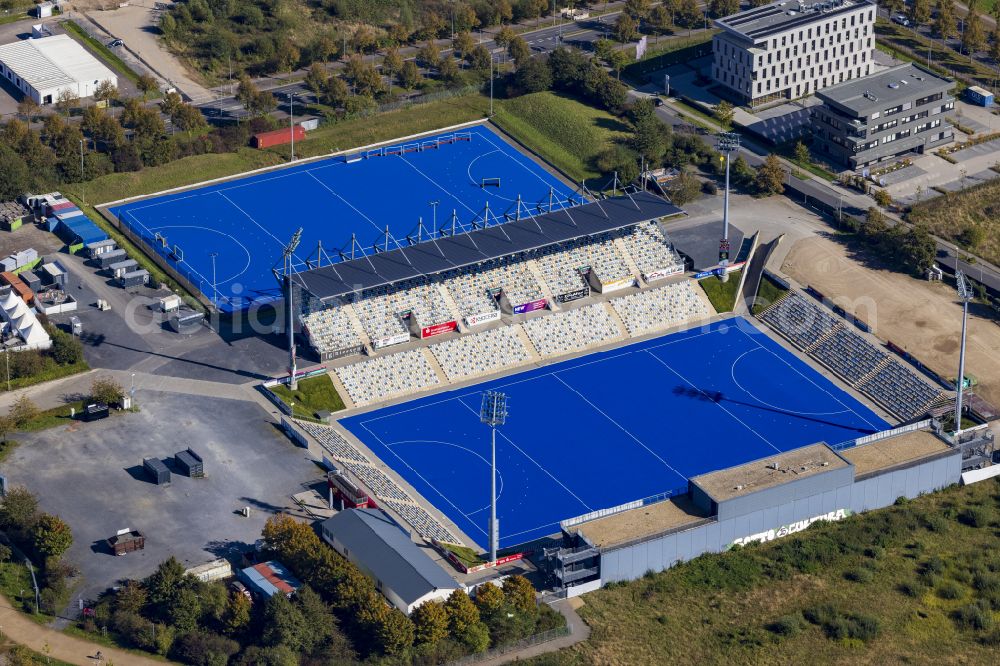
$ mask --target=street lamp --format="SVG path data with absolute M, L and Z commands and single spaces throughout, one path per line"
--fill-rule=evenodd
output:
M 292 269 L 292 259 L 295 251 L 300 243 L 303 229 L 299 227 L 283 250 L 284 270 L 284 279 L 287 288 L 286 305 L 288 309 L 289 378 L 289 389 L 293 391 L 297 390 L 297 382 L 296 375 L 297 374 L 294 334 L 294 318 L 293 293 L 291 277 Z
M 81 180 L 81 194 L 83 201 L 84 205 L 86 205 L 85 191 L 85 187 L 84 182 L 85 182 L 84 155 L 84 144 L 83 139 L 79 139 L 80 150 Z
M 505 393 L 491 390 L 484 393 L 480 414 L 481 422 L 491 427 L 491 473 L 489 543 L 489 562 L 495 564 L 497 557 L 497 551 L 499 536 L 499 531 L 496 513 L 496 431 L 497 427 L 504 425 L 508 414 L 507 405 L 507 397 Z
M 725 154 L 726 166 L 724 200 L 724 221 L 723 237 L 720 242 L 719 257 L 722 270 L 721 281 L 728 282 L 728 274 L 726 270 L 729 264 L 730 249 L 729 238 L 729 205 L 730 183 L 730 164 L 732 152 L 738 151 L 740 147 L 740 134 L 730 132 L 718 134 L 718 150 Z
M 955 434 L 957 438 L 961 431 L 962 403 L 964 383 L 964 372 L 967 332 L 968 306 L 974 295 L 971 285 L 962 271 L 956 271 L 956 283 L 958 294 L 963 306 L 963 314 L 961 340 L 958 375 L 956 381 Z
M 211 259 L 212 267 L 212 277 L 213 297 L 216 307 L 218 307 L 218 294 L 217 290 L 216 269 L 216 259 L 218 255 L 218 252 L 211 252 L 209 255 Z
M 294 130 L 294 93 L 288 91 L 290 124 L 291 152 L 291 161 L 295 162 L 294 143 L 294 139 L 295 135 Z

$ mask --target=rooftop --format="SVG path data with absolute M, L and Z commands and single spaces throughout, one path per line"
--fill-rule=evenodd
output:
M 817 93 L 817 97 L 825 102 L 830 102 L 861 115 L 883 110 L 912 99 L 947 89 L 954 85 L 954 81 L 937 75 L 912 63 L 907 63 L 866 77 L 849 81 L 824 89 Z
M 855 465 L 855 476 L 860 477 L 866 474 L 885 470 L 951 450 L 949 445 L 928 431 L 917 431 L 873 442 L 841 451 L 841 455 Z
M 241 571 L 242 577 L 259 592 L 268 597 L 280 592 L 288 596 L 297 590 L 302 584 L 281 563 L 274 561 L 269 561 L 245 568 Z
M 0 45 L 0 60 L 33 88 L 39 91 L 58 87 L 71 86 L 84 81 L 97 83 L 106 80 L 117 81 L 116 75 L 84 49 L 81 45 L 67 35 L 62 34 L 42 38 L 21 40 L 10 44 Z
M 731 32 L 740 34 L 751 40 L 761 39 L 838 15 L 848 13 L 864 7 L 874 7 L 874 3 L 869 0 L 829 0 L 825 2 L 815 1 L 782 0 L 765 6 L 748 9 L 715 21 L 716 25 Z
M 598 548 L 613 546 L 661 534 L 670 530 L 709 519 L 709 517 L 700 511 L 686 495 L 676 498 L 644 506 L 583 523 L 573 528 L 580 533 L 592 544 Z
M 691 483 L 695 484 L 717 502 L 722 502 L 792 481 L 812 476 L 835 469 L 848 467 L 849 463 L 823 443 L 817 443 L 726 469 L 691 478 Z

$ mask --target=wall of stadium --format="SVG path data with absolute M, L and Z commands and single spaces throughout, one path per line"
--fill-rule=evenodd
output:
M 742 541 L 768 541 L 801 531 L 817 519 L 838 520 L 854 513 L 891 506 L 899 497 L 915 498 L 922 493 L 938 490 L 959 481 L 961 474 L 961 453 L 955 449 L 946 455 L 921 462 L 908 467 L 868 475 L 831 486 L 828 479 L 816 477 L 815 492 L 803 494 L 792 489 L 770 493 L 771 505 L 723 520 L 716 520 L 624 545 L 601 549 L 600 566 L 602 584 L 639 579 L 649 570 L 660 571 L 708 552 L 721 552 Z

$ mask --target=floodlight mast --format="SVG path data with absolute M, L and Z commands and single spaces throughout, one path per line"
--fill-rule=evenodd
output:
M 740 135 L 732 132 L 718 134 L 718 150 L 725 154 L 726 169 L 725 174 L 725 180 L 723 222 L 724 222 L 723 237 L 720 242 L 719 258 L 722 271 L 720 278 L 723 282 L 728 281 L 728 274 L 726 270 L 729 264 L 730 249 L 729 240 L 729 205 L 730 183 L 730 164 L 732 152 L 737 152 L 740 147 Z
M 288 310 L 289 374 L 289 388 L 293 391 L 297 390 L 297 381 L 296 376 L 297 372 L 294 335 L 294 309 L 293 292 L 291 279 L 292 271 L 292 258 L 301 241 L 303 229 L 299 227 L 283 250 L 284 270 L 284 278 L 286 290 L 286 306 Z
M 507 413 L 507 397 L 505 393 L 497 391 L 486 391 L 483 395 L 480 417 L 482 423 L 491 427 L 491 474 L 489 542 L 489 562 L 495 564 L 497 557 L 497 552 L 499 537 L 499 531 L 496 514 L 496 428 L 505 424 Z
M 970 283 L 962 271 L 956 271 L 956 283 L 958 294 L 963 306 L 963 315 L 958 373 L 956 383 L 955 432 L 956 438 L 961 431 L 961 426 L 964 379 L 968 310 L 969 303 L 973 298 L 973 291 Z

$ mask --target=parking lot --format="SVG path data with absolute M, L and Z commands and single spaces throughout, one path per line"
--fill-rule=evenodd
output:
M 170 554 L 191 567 L 256 542 L 268 517 L 292 504 L 289 496 L 303 490 L 303 484 L 320 480 L 320 470 L 308 457 L 305 449 L 295 447 L 268 419 L 262 408 L 251 402 L 147 391 L 136 394 L 140 412 L 119 414 L 93 423 L 74 422 L 51 430 L 19 437 L 21 444 L 5 463 L 4 472 L 11 484 L 24 484 L 39 497 L 42 510 L 59 515 L 74 527 L 74 544 L 66 558 L 80 568 L 82 580 L 77 593 L 89 599 L 122 578 L 146 576 Z M 143 457 L 158 457 L 176 472 L 171 457 L 189 446 L 204 458 L 206 479 L 193 479 L 173 473 L 170 486 L 155 486 L 142 471 Z M 146 549 L 117 558 L 111 554 L 104 540 L 123 528 L 140 529 L 146 537 Z M 238 514 L 247 505 L 252 510 L 249 519 Z

